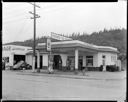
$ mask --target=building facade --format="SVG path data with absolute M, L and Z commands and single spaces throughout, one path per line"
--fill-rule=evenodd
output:
M 61 67 L 62 69 L 66 67 L 67 65 L 67 60 L 69 60 L 70 66 L 70 70 L 76 69 L 77 70 L 82 69 L 82 67 L 100 67 L 102 65 L 106 66 L 107 65 L 117 65 L 117 52 L 118 54 L 117 48 L 110 47 L 104 46 L 98 46 L 86 43 L 81 41 L 75 40 L 70 40 L 72 41 L 68 41 L 52 42 L 51 45 L 51 54 L 53 58 L 54 66 L 55 69 L 58 69 L 59 64 L 59 60 L 61 63 Z M 48 66 L 48 62 L 50 51 L 49 53 L 46 49 L 46 43 L 39 43 L 36 48 L 36 67 L 43 68 L 47 68 Z M 28 61 L 28 63 L 32 65 L 32 51 L 26 54 L 26 58 Z
M 30 51 L 30 49 L 33 49 L 30 47 L 21 46 L 13 45 L 3 45 L 2 50 L 2 59 L 5 60 L 6 63 L 9 63 L 10 67 L 11 66 L 15 65 L 13 64 L 16 63 L 21 60 L 26 61 L 26 53 Z
M 76 40 L 72 40 L 70 41 L 66 41 L 52 42 L 51 45 L 51 52 L 50 52 L 46 50 L 46 43 L 38 43 L 38 45 L 36 47 L 36 55 L 35 68 L 40 68 L 44 69 L 48 67 L 49 55 L 51 55 L 53 59 L 53 68 L 56 69 L 63 69 L 67 67 L 68 66 L 70 67 L 69 70 L 80 70 L 84 67 L 100 67 L 102 64 L 103 66 L 110 65 L 118 65 L 118 63 L 117 56 L 118 52 L 117 48 L 110 47 L 104 46 L 98 46 L 91 44 L 86 43 L 81 41 Z M 20 46 L 12 45 L 5 45 L 3 46 L 2 57 L 3 59 L 7 59 L 7 60 L 10 64 L 12 66 L 17 62 L 21 60 L 25 61 L 32 66 L 33 52 L 31 47 Z M 106 70 L 105 68 L 104 70 Z

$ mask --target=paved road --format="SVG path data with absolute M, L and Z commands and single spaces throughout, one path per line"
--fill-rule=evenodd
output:
M 47 75 L 43 76 L 24 75 L 9 71 L 3 71 L 2 74 L 2 93 L 3 99 L 8 100 L 19 100 L 17 99 L 24 100 L 120 100 L 124 99 L 126 91 L 126 79 L 114 80 L 96 80 L 78 79 L 69 78 L 59 77 L 48 77 Z

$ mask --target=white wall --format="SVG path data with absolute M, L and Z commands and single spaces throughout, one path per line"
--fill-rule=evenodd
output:
M 116 56 L 116 61 L 117 59 L 117 54 L 116 53 L 104 52 L 100 52 L 96 54 L 86 54 L 86 52 L 83 56 L 83 66 L 86 66 L 86 56 L 93 56 L 93 67 L 100 67 L 98 66 L 102 65 L 102 55 L 105 55 L 106 57 L 106 65 L 113 65 L 117 63 L 111 60 L 111 56 L 114 56 L 112 55 Z M 42 54 L 42 65 L 44 66 L 48 66 L 48 55 L 46 54 Z M 60 54 L 60 55 L 62 59 L 62 66 L 66 66 L 66 62 L 68 55 L 66 54 Z M 31 65 L 32 65 L 32 55 L 27 55 L 26 58 L 26 62 Z
M 9 57 L 9 62 L 11 66 L 13 66 L 14 58 L 15 53 L 17 55 L 25 55 L 29 50 L 28 49 L 32 48 L 30 47 L 19 46 L 13 45 L 3 45 L 5 46 L 1 46 L 3 47 L 2 50 L 2 57 Z M 30 60 L 29 57 L 27 61 L 30 62 Z M 30 64 L 31 64 L 32 63 L 30 63 Z
M 14 58 L 15 53 L 17 55 L 25 55 L 25 53 L 20 51 L 3 51 L 2 53 L 2 57 L 9 57 L 9 62 L 11 66 L 13 66 Z
M 98 54 L 94 54 L 93 57 L 93 67 L 98 67 Z
M 24 55 L 29 51 L 10 51 L 16 55 Z
M 48 54 L 43 54 L 43 66 L 48 66 Z
M 112 65 L 116 64 L 116 61 L 113 61 L 111 60 L 111 56 L 114 56 L 112 55 L 116 56 L 116 60 L 117 60 L 117 54 L 116 53 L 106 52 L 99 52 L 98 55 L 98 66 L 102 65 L 102 55 L 105 55 L 106 56 L 105 63 L 107 65 Z
M 42 66 L 48 66 L 48 55 L 46 54 L 41 54 L 42 58 Z M 31 65 L 32 65 L 32 55 L 26 55 L 26 62 Z
M 106 52 L 100 52 L 97 54 L 91 55 L 93 54 L 87 55 L 89 54 L 85 55 L 87 54 L 83 55 L 83 66 L 86 66 L 86 56 L 93 56 L 93 67 L 100 67 L 98 66 L 102 65 L 102 55 L 105 55 L 106 57 L 106 65 L 113 65 L 117 63 L 115 61 L 114 63 L 111 59 L 111 56 L 114 56 L 112 55 L 116 56 L 116 61 L 117 59 L 117 54 Z M 42 54 L 42 65 L 44 66 L 48 66 L 48 55 L 46 54 Z M 68 55 L 66 54 L 60 54 L 60 55 L 62 59 L 62 66 L 66 66 L 66 62 Z M 26 62 L 31 65 L 32 65 L 32 55 L 26 55 Z
M 83 67 L 87 66 L 86 65 L 86 56 L 84 54 L 83 59 Z
M 40 56 L 42 56 L 42 66 L 47 66 L 47 64 L 46 63 L 48 62 L 46 60 L 48 60 L 48 59 L 46 59 L 46 55 L 40 54 Z M 32 65 L 32 58 L 33 58 L 32 55 L 26 55 L 26 61 L 28 64 Z M 43 57 L 44 56 L 44 57 Z M 45 59 L 44 59 L 45 58 Z M 44 61 L 45 60 L 45 61 Z M 40 67 L 41 67 L 41 66 Z
M 9 56 L 9 60 L 10 66 L 13 66 L 14 60 L 14 54 L 12 52 Z
M 20 46 L 14 45 L 4 45 L 2 51 L 4 53 L 12 53 L 20 55 L 24 55 L 28 52 L 31 47 Z
M 27 58 L 25 58 L 26 60 L 25 59 L 26 63 L 30 64 L 31 66 L 32 64 L 32 55 L 26 55 L 25 57 Z
M 13 53 L 10 51 L 2 51 L 2 57 L 9 57 L 9 63 L 12 67 L 13 65 L 14 53 Z
M 2 57 L 9 57 L 11 53 L 10 51 L 2 51 Z
M 65 54 L 60 54 L 62 61 L 62 66 L 66 66 L 67 56 L 69 55 Z

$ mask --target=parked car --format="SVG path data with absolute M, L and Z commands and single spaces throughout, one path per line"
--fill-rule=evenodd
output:
M 20 66 L 22 70 L 23 68 L 27 69 L 32 69 L 32 66 L 28 64 L 25 62 Z
M 19 61 L 18 63 L 13 66 L 13 70 L 23 70 L 23 68 L 26 69 L 32 69 L 32 66 L 23 61 Z
M 13 66 L 13 70 L 20 69 L 21 69 L 21 65 L 25 62 L 23 61 L 19 61 L 18 63 Z

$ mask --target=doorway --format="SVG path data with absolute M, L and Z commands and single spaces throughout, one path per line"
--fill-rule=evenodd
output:
M 16 64 L 20 61 L 23 60 L 21 61 L 25 61 L 25 55 L 14 55 L 14 64 Z
M 83 66 L 83 59 L 79 59 L 78 68 L 78 70 L 82 70 L 83 69 L 82 64 Z
M 42 62 L 42 58 L 44 57 L 40 56 L 40 67 L 41 69 L 43 65 Z M 37 69 L 37 56 L 35 56 L 35 69 Z
M 35 69 L 37 69 L 37 56 L 35 56 Z
M 53 62 L 54 62 L 53 67 L 53 69 L 61 69 L 62 67 L 62 60 L 60 55 L 54 55 Z
M 42 54 L 40 57 L 40 67 L 42 70 Z

